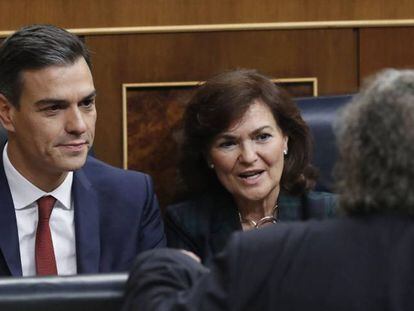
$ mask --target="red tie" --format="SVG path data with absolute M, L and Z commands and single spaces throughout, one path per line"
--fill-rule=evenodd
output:
M 45 196 L 37 200 L 38 206 L 38 210 L 39 218 L 36 235 L 35 254 L 36 265 L 36 269 L 37 275 L 57 275 L 57 270 L 55 257 L 54 252 L 53 245 L 49 223 L 50 216 L 56 199 L 52 196 Z

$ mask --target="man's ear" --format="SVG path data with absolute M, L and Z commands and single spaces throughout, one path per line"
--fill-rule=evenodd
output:
M 0 93 L 0 122 L 3 127 L 9 132 L 13 132 L 15 131 L 13 122 L 12 121 L 12 115 L 14 110 L 16 109 L 3 94 Z

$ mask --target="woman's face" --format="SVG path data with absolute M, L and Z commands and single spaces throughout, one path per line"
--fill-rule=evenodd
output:
M 220 134 L 214 139 L 209 152 L 208 159 L 209 163 L 214 165 L 214 169 L 218 178 L 222 184 L 233 196 L 238 202 L 243 201 L 255 201 L 262 200 L 272 197 L 276 199 L 280 188 L 279 184 L 284 164 L 284 156 L 283 151 L 287 149 L 287 143 L 288 139 L 282 132 L 275 120 L 268 106 L 259 100 L 255 100 L 242 117 L 238 120 L 232 123 L 228 129 Z

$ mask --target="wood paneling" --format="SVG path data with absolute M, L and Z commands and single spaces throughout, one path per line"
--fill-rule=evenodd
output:
M 396 68 L 414 68 L 414 27 L 402 27 L 400 28 L 384 28 L 362 29 L 360 31 L 360 74 L 362 79 L 382 69 L 391 67 Z
M 352 29 L 332 29 L 328 30 L 245 31 L 241 32 L 230 32 L 132 35 L 102 36 L 89 36 L 85 38 L 87 44 L 94 53 L 93 58 L 94 67 L 93 72 L 98 93 L 98 112 L 97 135 L 95 149 L 98 157 L 116 166 L 122 166 L 122 136 L 121 87 L 122 83 L 183 81 L 203 81 L 214 74 L 224 70 L 238 67 L 255 68 L 273 78 L 300 77 L 318 77 L 320 95 L 354 92 L 357 87 L 357 82 L 356 35 Z
M 128 158 L 128 168 L 145 172 L 149 174 L 153 177 L 156 192 L 159 198 L 161 206 L 165 206 L 171 203 L 176 191 L 178 152 L 177 144 L 178 140 L 180 123 L 183 113 L 192 93 L 195 91 L 195 87 L 175 87 L 166 89 L 158 88 L 153 88 L 142 90 L 133 89 L 127 92 Z
M 85 0 L 23 0 L 15 1 L 1 0 L 0 5 L 0 11 L 2 15 L 0 22 L 0 30 L 13 30 L 30 23 L 51 23 L 67 28 L 140 26 L 145 25 L 169 25 L 235 23 L 275 22 L 294 21 L 356 20 L 367 19 L 408 19 L 414 17 L 414 2 L 410 0 L 391 1 L 387 0 L 293 0 L 285 1 L 263 0 L 205 0 L 201 1 L 193 0 Z

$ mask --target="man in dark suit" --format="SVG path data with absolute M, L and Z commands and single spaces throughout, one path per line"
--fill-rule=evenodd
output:
M 96 117 L 95 99 L 96 93 L 90 69 L 89 53 L 81 40 L 63 29 L 48 25 L 33 25 L 21 29 L 5 40 L 0 48 L 0 122 L 7 131 L 8 139 L 6 144 L 1 146 L 0 173 L 0 275 L 25 276 L 36 275 L 111 272 L 128 270 L 135 256 L 142 251 L 165 245 L 165 239 L 157 201 L 150 177 L 142 173 L 117 169 L 87 155 L 93 143 Z
M 412 310 L 414 305 L 414 189 L 412 185 L 414 178 L 414 130 L 414 71 L 387 70 L 381 73 L 357 95 L 344 111 L 337 128 L 339 151 L 338 173 L 341 207 L 346 216 L 337 219 L 286 224 L 280 223 L 257 231 L 235 234 L 224 252 L 217 257 L 214 265 L 207 269 L 185 254 L 176 250 L 154 250 L 140 254 L 128 283 L 124 310 L 345 310 Z

